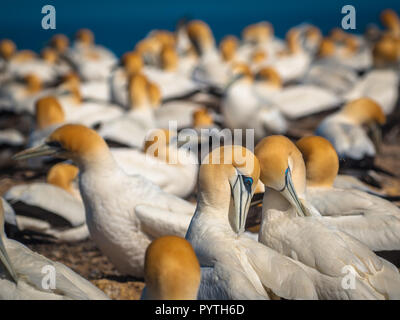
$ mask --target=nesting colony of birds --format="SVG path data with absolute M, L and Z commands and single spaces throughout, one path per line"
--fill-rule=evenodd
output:
M 400 20 L 396 12 L 389 9 L 380 13 L 381 26 L 369 26 L 362 35 L 336 28 L 324 35 L 317 26 L 304 23 L 288 30 L 283 40 L 275 36 L 273 26 L 266 20 L 247 26 L 239 37 L 227 35 L 218 44 L 206 22 L 198 20 L 181 22 L 174 31 L 153 30 L 120 58 L 96 42 L 94 33 L 87 29 L 80 29 L 72 40 L 62 34 L 54 35 L 39 54 L 29 50 L 20 50 L 10 38 L 0 42 L 0 245 L 0 299 L 99 299 L 122 298 L 111 294 L 78 267 L 81 259 L 102 278 L 105 264 L 121 279 L 131 279 L 143 283 L 137 295 L 143 299 L 400 299 L 400 210 L 397 202 L 400 198 L 400 128 L 399 124 Z M 84 253 L 66 264 L 63 254 L 52 255 L 60 249 L 77 250 L 91 243 L 98 259 Z M 44 268 L 54 271 L 53 285 L 43 286 Z M 350 286 L 346 286 L 345 276 L 351 277 Z

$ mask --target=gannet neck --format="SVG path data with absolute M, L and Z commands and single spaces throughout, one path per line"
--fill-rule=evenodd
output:
M 56 98 L 51 96 L 41 98 L 36 102 L 35 107 L 36 124 L 38 129 L 42 130 L 54 125 L 62 123 L 65 121 L 65 117 L 64 112 L 60 104 Z
M 325 138 L 317 136 L 311 136 L 309 137 L 305 137 L 297 141 L 296 145 L 302 153 L 305 162 L 306 168 L 307 186 L 311 186 L 332 187 L 335 179 L 337 176 L 339 168 L 339 160 L 336 151 L 330 142 Z

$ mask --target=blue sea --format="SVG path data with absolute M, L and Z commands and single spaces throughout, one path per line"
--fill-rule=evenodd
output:
M 340 27 L 343 16 L 341 10 L 344 5 L 353 5 L 356 10 L 356 28 L 353 32 L 362 33 L 368 23 L 374 23 L 379 25 L 379 13 L 386 8 L 393 8 L 400 14 L 400 0 L 391 0 L 369 1 L 365 0 L 351 1 L 332 0 L 328 1 L 305 0 L 299 1 L 292 0 L 260 1 L 251 0 L 177 1 L 146 0 L 138 2 L 122 0 L 106 1 L 95 0 L 45 1 L 15 0 L 17 1 L 1 1 L 0 6 L 0 38 L 12 38 L 20 49 L 32 49 L 38 52 L 53 34 L 60 33 L 66 34 L 72 38 L 77 29 L 85 27 L 94 31 L 97 43 L 107 46 L 118 55 L 132 49 L 137 41 L 144 37 L 149 31 L 155 28 L 173 30 L 178 20 L 184 17 L 191 19 L 203 19 L 211 26 L 217 40 L 228 34 L 240 35 L 241 31 L 246 25 L 263 20 L 268 20 L 273 24 L 277 35 L 283 38 L 288 28 L 306 21 L 318 25 L 325 34 L 333 27 Z M 41 21 L 44 16 L 41 12 L 43 6 L 48 4 L 54 6 L 56 10 L 56 30 L 44 30 L 41 26 Z

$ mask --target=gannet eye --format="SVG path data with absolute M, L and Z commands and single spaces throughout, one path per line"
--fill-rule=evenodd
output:
M 253 179 L 250 177 L 245 176 L 244 178 L 243 176 L 243 181 L 245 186 L 248 190 L 252 190 L 251 189 L 253 183 Z

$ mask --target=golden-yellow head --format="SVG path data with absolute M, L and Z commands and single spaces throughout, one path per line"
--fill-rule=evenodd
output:
M 140 54 L 134 51 L 130 52 L 128 52 L 123 55 L 122 59 L 122 63 L 124 67 L 128 74 L 133 74 L 137 73 L 141 71 L 143 67 L 143 62 L 142 58 Z
M 146 250 L 144 268 L 146 287 L 146 298 L 157 300 L 196 300 L 201 277 L 200 272 L 200 266 L 195 253 L 190 243 L 181 237 L 173 236 L 164 236 L 153 241 Z
M 56 50 L 55 50 L 51 48 L 44 48 L 41 52 L 41 56 L 43 60 L 50 64 L 55 64 L 58 58 L 58 54 L 57 54 Z
M 187 25 L 187 33 L 189 38 L 199 54 L 201 54 L 207 49 L 214 46 L 215 42 L 214 37 L 210 28 L 204 21 L 198 20 L 192 20 Z
M 236 51 L 238 47 L 239 40 L 235 36 L 231 35 L 227 35 L 229 36 L 224 37 L 221 42 L 219 48 L 220 46 L 220 51 L 223 59 L 224 61 L 229 62 L 233 60 L 235 56 Z
M 15 43 L 11 40 L 7 39 L 3 39 L 0 43 L 0 55 L 3 59 L 8 60 L 13 56 L 16 51 L 16 47 Z
M 400 36 L 399 32 L 400 30 L 400 21 L 399 17 L 395 11 L 391 9 L 386 9 L 380 14 L 380 18 L 383 25 L 398 36 Z
M 257 73 L 255 77 L 256 80 L 277 88 L 281 88 L 282 86 L 282 80 L 278 72 L 272 67 L 262 67 Z
M 318 56 L 321 58 L 329 57 L 333 55 L 335 53 L 336 47 L 335 43 L 332 39 L 326 38 L 324 38 L 321 42 L 318 51 Z
M 174 71 L 177 69 L 178 65 L 178 55 L 174 47 L 170 46 L 164 46 L 164 47 L 161 52 L 160 57 L 161 64 L 161 68 L 166 71 Z
M 53 36 L 50 41 L 50 46 L 54 48 L 58 53 L 64 53 L 68 47 L 69 45 L 69 40 L 65 35 L 61 34 L 57 34 Z
M 132 74 L 129 79 L 128 88 L 128 92 L 130 101 L 133 108 L 140 108 L 149 105 L 148 92 L 147 94 L 148 88 L 148 79 L 141 73 L 135 73 L 137 74 Z
M 92 31 L 88 29 L 81 29 L 77 31 L 76 36 L 77 41 L 78 41 L 83 44 L 88 45 L 92 45 L 94 42 L 94 35 Z
M 359 124 L 367 124 L 373 122 L 375 122 L 381 125 L 385 124 L 386 120 L 386 117 L 382 109 L 378 103 L 372 99 L 367 97 L 363 97 L 351 101 L 344 106 L 341 112 L 355 121 Z
M 80 170 L 75 166 L 70 164 L 64 163 L 58 163 L 50 168 L 47 175 L 46 179 L 47 183 L 51 184 L 60 188 L 74 195 L 73 186 L 73 182 L 76 178 Z
M 40 92 L 42 89 L 42 80 L 35 74 L 33 73 L 29 73 L 31 74 L 27 74 L 24 78 L 24 82 L 26 85 L 27 92 L 30 94 L 34 94 Z
M 330 142 L 325 138 L 318 136 L 308 136 L 310 137 L 305 137 L 297 141 L 296 145 L 301 152 L 305 161 L 306 169 L 307 184 L 311 186 L 320 186 L 331 187 L 338 173 L 339 167 L 339 160 L 336 151 Z
M 65 122 L 65 117 L 64 112 L 60 104 L 56 98 L 52 96 L 42 97 L 42 98 L 38 99 L 35 105 L 35 109 L 36 125 L 38 129 L 44 129 L 53 125 Z
M 263 21 L 258 23 L 247 26 L 242 32 L 242 37 L 244 41 L 255 44 L 259 44 L 264 43 L 270 39 L 273 36 L 274 32 L 272 24 L 266 21 Z
M 213 119 L 211 115 L 206 108 L 202 108 L 198 110 L 197 109 L 194 113 L 193 111 L 193 126 L 194 128 L 198 128 L 205 127 L 213 125 Z

